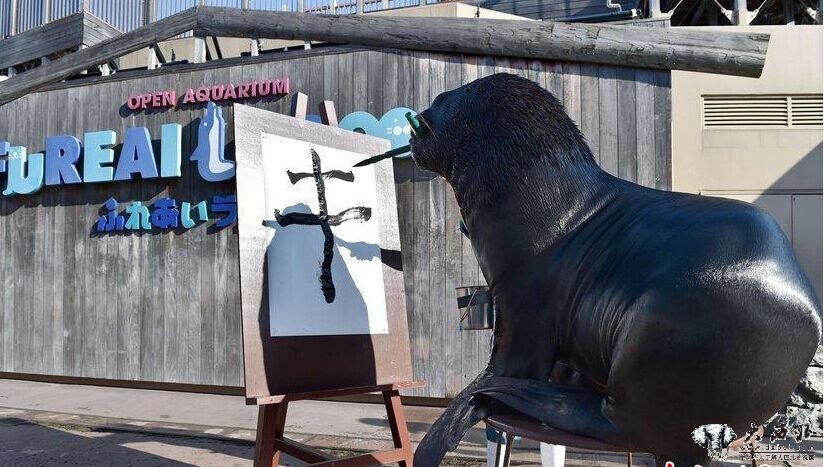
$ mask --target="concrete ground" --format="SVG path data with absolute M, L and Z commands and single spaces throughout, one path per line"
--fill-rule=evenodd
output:
M 242 397 L 161 391 L 56 384 L 0 379 L 0 466 L 48 466 L 59 465 L 106 466 L 251 466 L 258 408 L 245 405 Z M 324 401 L 290 402 L 286 433 L 292 439 L 342 455 L 390 447 L 391 437 L 383 405 Z M 485 466 L 485 438 L 482 425 L 469 432 L 457 450 L 445 460 L 444 465 Z M 620 467 L 626 465 L 626 456 L 567 449 L 566 466 Z M 427 407 L 404 407 L 413 444 L 418 443 L 442 409 Z M 513 465 L 541 465 L 535 444 L 523 443 L 522 448 L 514 450 Z M 815 461 L 800 463 L 792 461 L 791 466 L 821 465 L 821 442 L 817 439 Z M 651 457 L 636 454 L 633 465 L 650 466 Z M 302 465 L 298 460 L 283 458 L 282 465 Z M 785 465 L 780 462 L 767 462 L 771 465 Z

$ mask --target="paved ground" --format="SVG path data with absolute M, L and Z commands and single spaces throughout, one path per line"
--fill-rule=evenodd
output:
M 246 406 L 242 397 L 41 383 L 0 379 L 0 466 L 190 466 L 251 466 L 257 411 L 256 407 Z M 290 404 L 286 434 L 298 441 L 337 453 L 344 454 L 389 447 L 391 438 L 383 405 L 317 401 L 305 401 Z M 445 461 L 443 465 L 485 466 L 485 439 L 482 426 L 472 429 L 456 451 Z M 626 465 L 626 456 L 568 450 L 565 466 L 570 467 L 618 467 Z M 418 442 L 443 409 L 425 407 L 405 407 L 412 443 Z M 535 444 L 525 444 L 513 454 L 513 465 L 541 465 Z M 811 462 L 791 462 L 792 467 L 821 466 L 821 439 L 807 445 L 815 446 L 816 460 Z M 647 456 L 635 455 L 634 466 L 649 466 L 652 460 Z M 295 460 L 286 458 L 282 465 L 302 465 Z M 771 465 L 785 465 L 779 462 L 767 462 Z

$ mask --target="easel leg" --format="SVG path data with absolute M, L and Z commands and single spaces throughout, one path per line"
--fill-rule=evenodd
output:
M 383 391 L 383 397 L 387 411 L 388 419 L 395 447 L 404 451 L 403 460 L 398 463 L 400 467 L 413 467 L 413 452 L 406 421 L 401 401 L 399 390 Z
M 275 404 L 259 405 L 259 411 L 256 438 L 254 467 L 278 467 L 280 458 L 280 451 L 275 449 L 275 439 L 283 439 L 287 409 L 287 402 Z

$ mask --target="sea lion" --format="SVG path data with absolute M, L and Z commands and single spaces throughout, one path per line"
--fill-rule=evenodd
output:
M 707 451 L 692 440 L 691 433 L 702 424 L 721 423 L 743 435 L 751 423 L 763 423 L 785 403 L 812 359 L 820 334 L 821 306 L 784 233 L 770 216 L 753 205 L 731 200 L 655 190 L 613 177 L 597 166 L 582 134 L 555 97 L 530 80 L 498 73 L 442 94 L 419 117 L 430 131 L 412 137 L 411 150 L 416 164 L 441 176 L 452 186 L 482 271 L 490 287 L 496 310 L 493 351 L 487 369 L 456 397 L 422 440 L 415 454 L 415 467 L 437 466 L 446 451 L 454 449 L 467 429 L 490 414 L 511 410 L 527 414 L 552 427 L 654 455 L 659 465 L 667 461 L 690 466 L 707 462 Z M 559 361 L 581 375 L 585 385 L 549 381 L 553 369 Z

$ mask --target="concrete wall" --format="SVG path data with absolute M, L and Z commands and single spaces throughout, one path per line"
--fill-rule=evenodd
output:
M 821 125 L 804 127 L 759 127 L 749 126 L 704 127 L 701 102 L 704 96 L 822 95 L 822 26 L 767 26 L 762 27 L 719 27 L 719 31 L 743 30 L 771 33 L 767 62 L 761 78 L 757 79 L 673 71 L 672 76 L 673 123 L 673 190 L 739 199 L 758 205 L 774 216 L 792 241 L 797 256 L 821 298 L 822 288 L 822 129 Z

